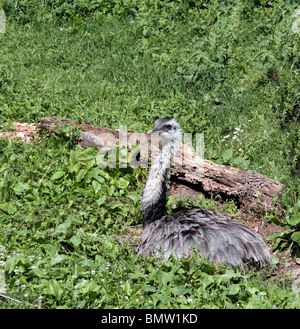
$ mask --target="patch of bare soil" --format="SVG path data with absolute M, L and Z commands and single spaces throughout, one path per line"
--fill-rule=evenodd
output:
M 3 138 L 7 138 L 10 140 L 15 139 L 19 139 L 23 143 L 30 143 L 30 141 L 36 138 L 38 138 L 38 130 L 37 126 L 33 124 L 25 123 L 14 122 L 12 126 L 13 127 L 8 127 L 8 123 L 4 123 L 0 128 L 3 127 L 8 129 L 5 129 L 10 131 L 8 131 L 0 132 L 0 139 Z

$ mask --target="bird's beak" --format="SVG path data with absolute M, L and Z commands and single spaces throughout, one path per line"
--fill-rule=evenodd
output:
M 155 128 L 153 129 L 148 131 L 147 133 L 150 134 L 158 130 Z

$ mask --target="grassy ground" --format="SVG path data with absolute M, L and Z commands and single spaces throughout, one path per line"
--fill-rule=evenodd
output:
M 166 115 L 175 117 L 182 125 L 185 132 L 205 132 L 205 157 L 215 162 L 258 171 L 284 184 L 283 204 L 289 209 L 296 204 L 299 196 L 299 35 L 291 29 L 296 2 L 275 1 L 273 5 L 250 1 L 225 3 L 216 1 L 191 6 L 184 2 L 141 2 L 140 7 L 130 1 L 105 13 L 103 8 L 82 15 L 75 10 L 63 13 L 58 2 L 52 1 L 54 9 L 48 10 L 39 8 L 36 0 L 31 7 L 25 2 L 5 2 L 7 17 L 6 34 L 0 34 L 0 121 L 38 122 L 42 116 L 57 116 L 111 128 L 124 124 L 131 130 L 146 132 L 155 119 Z M 164 264 L 154 259 L 142 259 L 135 255 L 127 240 L 120 246 L 120 236 L 126 235 L 141 222 L 140 197 L 146 174 L 142 169 L 100 169 L 95 164 L 95 153 L 85 153 L 68 138 L 47 135 L 33 146 L 0 139 L 0 223 L 1 267 L 5 269 L 7 294 L 31 304 L 38 304 L 37 298 L 41 295 L 44 307 L 81 307 L 160 308 L 171 307 L 214 308 L 287 308 L 299 306 L 299 297 L 292 292 L 290 281 L 269 277 L 269 272 L 254 273 L 214 266 L 193 256 L 179 264 L 173 259 Z M 0 307 L 30 307 L 1 298 Z M 202 199 L 197 203 L 216 211 L 216 204 Z M 297 223 L 291 232 L 298 233 Z M 286 245 L 295 248 L 294 240 Z M 36 10 L 34 15 L 27 10 Z

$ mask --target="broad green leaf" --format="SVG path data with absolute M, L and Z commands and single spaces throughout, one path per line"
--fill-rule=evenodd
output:
M 186 289 L 186 285 L 178 285 L 180 286 L 175 286 L 172 291 L 175 296 L 182 295 L 184 295 L 190 292 L 191 292 L 191 290 L 187 288 Z
M 239 278 L 241 275 L 230 269 L 227 269 L 225 273 L 222 275 L 221 276 L 223 282 L 228 282 L 233 278 Z
M 101 196 L 97 201 L 96 199 L 96 204 L 99 206 L 103 205 L 106 201 L 107 200 L 107 196 L 105 195 Z
M 116 189 L 114 185 L 111 185 L 108 190 L 108 194 L 110 197 L 114 194 Z
M 81 214 L 84 212 L 80 212 L 77 214 L 75 214 L 71 216 L 70 221 L 72 225 L 81 225 L 83 222 L 82 218 L 79 216 L 84 214 Z
M 47 281 L 45 290 L 46 292 L 47 293 L 53 296 L 57 299 L 60 300 L 61 297 L 63 293 L 63 290 L 59 283 L 54 279 Z
M 68 167 L 69 172 L 71 173 L 76 172 L 76 174 L 79 170 L 81 166 L 81 165 L 79 162 L 75 164 L 73 163 L 71 163 Z
M 66 220 L 64 223 L 60 224 L 56 227 L 55 232 L 57 234 L 66 234 L 67 230 L 68 230 L 71 224 L 71 220 Z
M 82 162 L 86 162 L 91 160 L 95 160 L 96 158 L 96 156 L 99 150 L 95 149 L 91 147 L 86 149 L 79 154 L 77 156 L 77 160 Z
M 232 297 L 238 295 L 238 294 L 240 290 L 240 286 L 237 284 L 232 284 L 228 287 L 227 292 L 227 296 Z
M 111 223 L 112 221 L 111 217 L 107 217 L 105 220 L 105 226 L 108 227 Z
M 116 187 L 122 189 L 126 189 L 128 187 L 129 183 L 129 181 L 124 179 L 124 177 L 123 179 L 122 177 L 118 179 L 116 183 Z
M 275 223 L 275 224 L 279 226 L 284 227 L 288 226 L 289 225 L 285 222 L 283 222 L 276 218 L 272 218 L 271 221 Z
M 31 201 L 37 201 L 39 199 L 37 195 L 29 194 L 28 194 L 24 196 L 24 200 Z
M 14 214 L 17 210 L 13 205 L 9 204 L 7 206 L 7 213 L 10 214 Z
M 60 254 L 56 254 L 58 255 L 55 255 L 54 259 L 53 257 L 50 263 L 51 266 L 56 265 L 64 261 L 64 260 L 69 258 L 68 256 Z
M 10 204 L 4 203 L 0 203 L 0 210 L 4 211 L 6 213 L 10 214 L 10 215 L 15 213 L 17 211 L 16 208 L 9 203 Z
M 84 286 L 82 290 L 82 293 L 85 294 L 96 292 L 97 292 L 102 288 L 94 281 L 88 281 Z
M 109 180 L 111 179 L 111 176 L 105 171 L 101 169 L 98 169 L 97 173 L 106 179 Z
M 93 179 L 92 186 L 96 194 L 102 189 L 103 185 L 101 185 L 98 181 L 94 180 Z
M 129 296 L 130 296 L 131 292 L 131 290 L 132 290 L 129 282 L 127 280 L 124 284 L 124 290 L 126 295 Z
M 295 226 L 300 225 L 300 213 L 295 213 L 297 214 L 292 215 L 287 221 L 291 226 Z
M 172 279 L 174 274 L 172 273 L 165 272 L 161 270 L 159 270 L 157 274 L 157 278 L 158 282 L 160 282 L 164 285 L 166 285 L 169 281 L 170 283 Z
M 171 303 L 173 299 L 171 296 L 161 295 L 159 295 L 157 296 L 160 301 L 162 302 L 160 303 L 166 304 Z
M 231 149 L 228 149 L 226 150 L 222 153 L 223 162 L 226 164 L 229 164 L 230 160 L 232 159 L 233 153 Z
M 300 231 L 296 231 L 298 232 L 294 232 L 291 236 L 291 238 L 294 242 L 298 243 L 299 247 L 300 245 Z
M 203 289 L 204 290 L 213 283 L 215 282 L 214 278 L 212 276 L 205 273 L 203 273 L 202 276 L 201 280 Z
M 53 181 L 61 179 L 65 174 L 65 171 L 61 170 L 57 171 L 51 176 L 53 177 L 49 178 Z
M 271 264 L 274 265 L 278 264 L 280 261 L 278 257 L 277 259 L 277 257 L 273 255 L 271 258 Z
M 26 267 L 29 267 L 29 265 L 25 258 L 23 256 L 15 255 L 7 259 L 5 265 L 6 271 L 7 269 L 9 273 L 12 273 L 18 264 L 20 263 Z
M 13 189 L 14 191 L 17 195 L 21 195 L 22 193 L 30 188 L 29 184 L 20 182 L 18 182 L 14 187 Z
M 137 194 L 131 194 L 127 195 L 128 198 L 134 201 L 134 203 L 136 203 L 140 202 L 141 198 L 141 196 Z
M 70 241 L 74 247 L 78 247 L 81 243 L 81 238 L 76 236 L 73 236 L 70 240 Z
M 88 171 L 87 169 L 81 169 L 76 176 L 76 182 L 79 182 L 84 178 Z
M 145 285 L 141 288 L 146 292 L 156 292 L 156 288 L 152 286 L 148 285 Z

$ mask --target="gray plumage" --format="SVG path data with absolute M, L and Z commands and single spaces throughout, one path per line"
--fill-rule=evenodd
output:
M 198 207 L 186 209 L 170 214 L 166 212 L 167 195 L 169 189 L 168 178 L 170 162 L 181 142 L 181 132 L 180 125 L 172 118 L 163 118 L 156 120 L 154 129 L 148 132 L 158 132 L 163 140 L 162 150 L 151 166 L 143 193 L 142 204 L 143 225 L 142 242 L 138 249 L 139 253 L 145 256 L 150 255 L 157 257 L 161 257 L 165 260 L 172 255 L 179 259 L 187 256 L 195 250 L 204 258 L 208 257 L 209 261 L 223 263 L 235 267 L 247 263 L 257 268 L 270 264 L 271 255 L 269 249 L 264 242 L 257 234 L 241 223 Z

